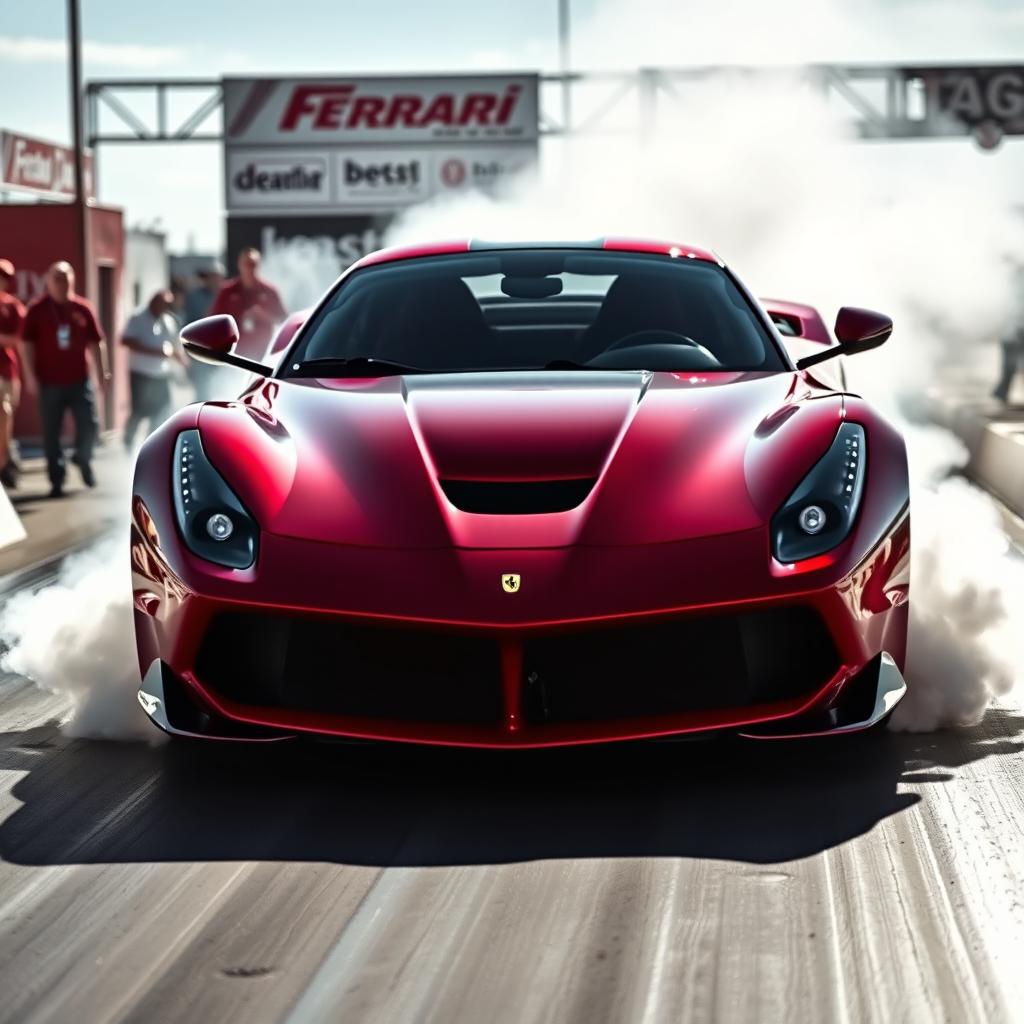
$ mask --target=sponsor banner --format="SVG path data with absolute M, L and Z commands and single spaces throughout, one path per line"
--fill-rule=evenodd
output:
M 462 189 L 471 189 L 489 192 L 506 185 L 511 177 L 534 168 L 537 161 L 537 150 L 532 146 L 496 146 L 492 147 L 469 147 L 457 152 L 438 151 L 435 155 L 434 174 L 434 194 L 441 194 Z
M 227 217 L 228 264 L 233 267 L 242 248 L 253 247 L 262 251 L 267 277 L 275 283 L 270 271 L 275 268 L 285 268 L 288 275 L 308 270 L 324 279 L 323 288 L 339 273 L 367 253 L 383 247 L 384 233 L 392 218 L 388 215 L 310 216 L 276 216 L 247 215 Z M 291 308 L 297 308 L 303 303 L 296 301 L 289 303 Z
M 8 131 L 0 131 L 0 187 L 71 197 L 75 194 L 74 151 L 69 147 Z M 85 153 L 85 189 L 88 197 L 95 198 L 92 153 Z
M 230 209 L 281 207 L 325 207 L 331 204 L 333 197 L 330 155 L 326 153 L 312 153 L 288 150 L 270 151 L 228 150 L 225 163 L 227 182 L 227 204 Z
M 537 141 L 538 135 L 538 75 L 402 76 L 398 77 L 347 77 L 312 79 L 224 79 L 226 145 L 378 144 L 385 143 Z
M 533 144 L 492 146 L 440 147 L 331 147 L 318 152 L 283 148 L 253 149 L 228 149 L 226 156 L 226 197 L 229 211 L 238 212 L 256 210 L 310 212 L 374 211 L 396 209 L 462 190 L 493 191 L 508 182 L 512 176 L 536 165 L 537 153 Z
M 368 207 L 405 205 L 429 198 L 432 192 L 433 153 L 396 147 L 386 150 L 341 149 L 335 153 L 338 186 L 337 201 L 339 205 Z
M 487 147 L 468 146 L 457 150 L 442 148 L 415 150 L 397 147 L 383 150 L 339 149 L 335 156 L 338 183 L 337 205 L 367 208 L 402 206 L 461 190 L 492 191 L 504 184 L 515 174 L 534 166 L 538 157 L 533 145 L 517 146 L 504 145 Z

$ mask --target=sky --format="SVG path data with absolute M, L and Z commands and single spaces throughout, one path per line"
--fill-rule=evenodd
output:
M 174 0 L 81 0 L 85 79 L 374 72 L 557 69 L 557 0 L 377 0 L 373 3 L 340 0 Z M 661 64 L 822 60 L 880 61 L 1019 60 L 1024 53 L 1024 3 L 1019 0 L 804 0 L 717 0 L 736 7 L 735 19 L 701 20 L 702 3 L 678 0 L 571 0 L 574 68 L 582 70 Z M 221 161 L 217 144 L 106 146 L 100 154 L 100 200 L 124 207 L 128 224 L 162 227 L 173 248 L 217 249 L 222 236 Z M 69 139 L 64 0 L 0 0 L 0 127 L 64 141 Z M 968 142 L 890 146 L 885 157 L 903 169 L 927 165 L 929 146 L 942 145 L 943 160 L 993 159 L 1007 173 L 1022 166 L 1017 143 L 1008 144 L 994 157 L 973 153 Z

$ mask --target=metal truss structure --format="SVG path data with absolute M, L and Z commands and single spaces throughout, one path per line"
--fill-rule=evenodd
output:
M 217 142 L 223 139 L 222 116 L 223 97 L 221 80 L 216 79 L 117 79 L 87 82 L 85 89 L 86 144 L 92 147 L 104 143 L 146 143 Z M 184 105 L 184 116 L 178 110 Z M 170 108 L 175 107 L 173 118 Z
M 853 133 L 863 139 L 913 139 L 974 136 L 984 146 L 997 144 L 1004 134 L 1024 133 L 1024 67 L 955 65 L 941 67 L 818 64 L 793 68 L 715 67 L 677 69 L 646 68 L 630 71 L 541 75 L 541 136 L 608 132 L 650 134 L 661 116 L 674 109 L 685 114 L 687 101 L 699 102 L 700 86 L 710 82 L 747 83 L 752 79 L 795 81 L 819 93 L 848 120 Z M 223 99 L 221 82 L 216 79 L 119 79 L 86 83 L 86 144 L 215 142 L 223 140 Z

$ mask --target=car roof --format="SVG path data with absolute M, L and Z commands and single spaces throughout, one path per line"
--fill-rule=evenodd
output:
M 353 269 L 390 262 L 441 255 L 448 255 L 468 252 L 516 249 L 584 249 L 657 254 L 701 260 L 723 266 L 723 262 L 711 251 L 679 242 L 627 237 L 606 237 L 589 240 L 578 241 L 487 241 L 475 239 L 448 240 L 390 247 L 369 253 L 354 264 Z

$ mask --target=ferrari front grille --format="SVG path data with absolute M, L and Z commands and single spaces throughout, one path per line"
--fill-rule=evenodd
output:
M 796 699 L 819 690 L 839 668 L 840 660 L 830 636 L 818 614 L 808 607 L 792 607 L 732 614 L 715 614 L 650 624 L 621 626 L 536 637 L 526 642 L 522 657 L 527 682 L 526 713 L 529 721 L 560 723 L 610 720 L 742 707 Z
M 345 716 L 440 723 L 493 724 L 501 720 L 500 662 L 497 645 L 484 638 L 380 626 L 363 626 L 317 618 L 251 613 L 225 613 L 212 622 L 195 663 L 199 679 L 225 697 L 242 704 Z
M 440 480 L 441 486 L 448 500 L 457 508 L 465 512 L 493 515 L 521 515 L 565 512 L 578 506 L 584 501 L 597 480 L 589 477 L 538 481 L 514 481 Z
M 839 657 L 825 625 L 813 608 L 791 607 L 684 617 L 651 624 L 608 625 L 529 637 L 523 639 L 521 688 L 525 718 L 529 725 L 606 721 L 736 708 L 797 699 L 818 692 L 840 667 Z M 237 704 L 329 715 L 427 723 L 467 724 L 500 727 L 504 715 L 498 637 L 339 621 L 329 618 L 276 613 L 231 613 L 219 614 L 210 625 L 197 657 L 196 674 L 200 683 Z

